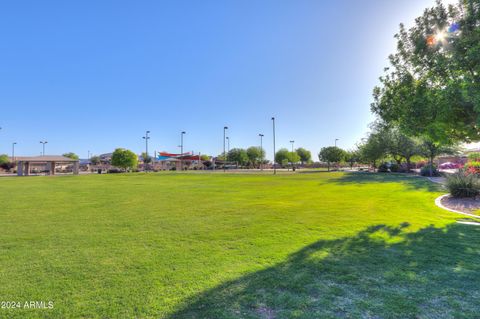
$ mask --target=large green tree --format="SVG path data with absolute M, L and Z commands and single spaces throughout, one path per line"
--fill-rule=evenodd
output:
M 230 150 L 227 154 L 227 160 L 230 162 L 234 162 L 241 166 L 248 164 L 249 158 L 246 150 L 244 149 L 239 148 L 235 148 Z
M 247 149 L 247 154 L 250 164 L 255 167 L 256 166 L 265 158 L 265 151 L 261 148 L 257 146 L 252 146 Z
M 419 139 L 408 135 L 402 132 L 399 127 L 390 125 L 380 122 L 375 122 L 372 126 L 378 136 L 377 136 L 384 149 L 385 155 L 389 155 L 391 157 L 400 165 L 404 161 L 406 162 L 408 169 L 410 169 L 411 163 L 411 158 L 416 155 L 420 155 L 421 151 L 420 144 L 421 144 Z
M 345 160 L 348 164 L 349 163 L 351 169 L 353 169 L 353 166 L 361 161 L 361 157 L 360 152 L 358 149 L 352 149 L 354 150 L 349 150 L 345 152 Z
M 328 171 L 330 171 L 330 167 L 331 163 L 338 163 L 344 160 L 346 154 L 344 150 L 338 147 L 334 146 L 328 146 L 330 147 L 325 147 L 321 149 L 318 155 L 320 161 L 326 162 L 328 167 Z
M 133 169 L 137 167 L 138 165 L 138 156 L 133 152 L 129 150 L 121 148 L 116 148 L 112 155 L 111 161 L 112 165 L 123 169 L 127 171 L 129 169 Z
M 417 18 L 414 26 L 407 30 L 402 24 L 397 35 L 397 51 L 390 56 L 390 67 L 385 69 L 385 74 L 380 78 L 381 86 L 374 88 L 374 103 L 372 103 L 372 111 L 389 124 L 396 124 L 406 134 L 423 138 L 440 147 L 452 144 L 456 141 L 480 141 L 480 6 L 478 0 L 462 0 L 459 4 L 447 7 L 438 0 L 435 6 L 424 11 L 423 15 Z
M 10 161 L 10 159 L 8 155 L 4 154 L 0 154 L 0 165 L 3 164 L 9 163 Z
M 290 157 L 288 149 L 284 148 L 282 148 L 278 150 L 275 155 L 275 163 L 277 163 L 283 166 L 287 166 L 290 161 Z
M 291 165 L 293 170 L 295 168 L 295 164 L 297 164 L 301 159 L 297 152 L 289 152 L 288 155 L 288 161 Z
M 311 152 L 307 150 L 304 148 L 300 147 L 295 150 L 299 157 L 300 157 L 300 161 L 302 165 L 303 165 L 311 161 Z
M 388 155 L 388 149 L 380 132 L 375 132 L 370 133 L 367 139 L 362 142 L 359 146 L 359 152 L 362 163 L 368 163 L 372 165 L 373 169 L 376 169 L 378 161 L 384 158 Z

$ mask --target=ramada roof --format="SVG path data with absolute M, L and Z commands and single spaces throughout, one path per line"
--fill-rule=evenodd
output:
M 23 157 L 15 157 L 15 161 L 34 162 L 42 163 L 47 162 L 78 162 L 78 160 L 69 158 L 64 156 L 50 155 L 47 155 L 43 156 Z

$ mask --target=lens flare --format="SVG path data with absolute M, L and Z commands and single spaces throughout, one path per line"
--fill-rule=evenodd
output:
M 441 42 L 445 40 L 447 36 L 446 32 L 442 31 L 440 31 L 435 35 L 435 39 L 437 42 Z

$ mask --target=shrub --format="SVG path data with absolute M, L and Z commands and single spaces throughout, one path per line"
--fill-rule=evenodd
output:
M 480 161 L 473 161 L 465 164 L 464 168 L 466 169 L 468 173 L 475 174 L 480 174 Z
M 480 152 L 473 152 L 468 155 L 468 159 L 471 161 L 476 162 L 480 161 Z
M 421 168 L 420 173 L 423 176 L 430 176 L 430 164 L 427 164 Z M 438 176 L 440 175 L 438 170 L 436 166 L 434 165 L 432 165 L 432 176 Z
M 388 165 L 387 163 L 383 163 L 381 164 L 380 164 L 378 168 L 378 172 L 389 172 Z
M 108 169 L 107 173 L 122 173 L 123 171 L 117 168 L 110 168 L 112 169 Z
M 0 168 L 5 169 L 3 170 L 9 171 L 16 166 L 15 165 L 15 164 L 11 162 L 0 163 Z
M 473 197 L 477 196 L 480 192 L 480 179 L 474 174 L 469 174 L 465 171 L 461 171 L 457 173 L 451 174 L 447 177 L 446 185 L 451 195 L 458 198 L 465 197 Z
M 400 165 L 396 164 L 397 163 L 392 163 L 390 166 L 390 171 L 393 172 L 399 172 L 401 168 Z

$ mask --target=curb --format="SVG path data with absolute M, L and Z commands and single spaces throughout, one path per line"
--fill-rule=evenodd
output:
M 444 206 L 441 202 L 441 200 L 445 197 L 449 196 L 451 194 L 444 194 L 435 199 L 435 203 L 438 207 L 451 212 L 464 215 L 475 218 L 480 219 L 480 216 L 459 211 L 448 208 Z

